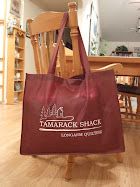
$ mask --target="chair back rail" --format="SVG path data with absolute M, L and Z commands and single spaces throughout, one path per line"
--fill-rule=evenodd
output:
M 56 39 L 57 33 L 56 35 L 56 30 L 59 30 L 64 13 L 62 12 L 49 12 L 51 11 L 40 14 L 34 20 L 30 19 L 27 22 L 31 39 L 32 47 L 33 45 L 34 56 L 36 71 L 38 73 L 47 73 L 51 57 L 55 46 Z M 75 2 L 71 2 L 68 4 L 69 10 L 69 20 L 67 26 L 68 27 L 70 27 L 70 35 L 72 40 L 73 52 L 73 58 L 72 62 L 68 65 L 66 64 L 66 60 L 65 47 L 63 41 L 61 43 L 59 49 L 58 58 L 57 62 L 59 63 L 57 69 L 56 74 L 65 78 L 72 77 L 70 76 L 76 75 L 82 72 L 82 68 L 81 67 L 79 54 L 78 37 L 79 33 L 78 31 L 77 10 L 77 6 Z

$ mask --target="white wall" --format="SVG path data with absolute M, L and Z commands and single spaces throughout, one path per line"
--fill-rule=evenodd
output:
M 35 73 L 35 66 L 34 59 L 33 50 L 32 48 L 30 39 L 26 37 L 25 44 L 25 73 Z M 44 11 L 41 9 L 36 5 L 29 0 L 24 0 L 24 14 L 23 25 L 23 29 L 26 30 L 26 20 L 30 18 L 32 18 L 32 19 L 42 12 Z
M 81 32 L 83 39 L 86 51 L 87 52 L 88 52 L 89 42 L 89 34 L 90 16 L 89 18 L 90 14 L 90 8 L 92 1 L 94 6 L 94 7 L 97 14 L 99 18 L 99 22 L 97 23 L 99 23 L 98 28 L 99 33 L 98 42 L 100 42 L 100 37 L 101 33 L 100 26 L 100 22 L 99 7 L 98 0 L 82 0 L 81 2 L 80 0 L 80 5 L 78 7 L 78 21 Z
M 113 51 L 115 50 L 117 46 L 125 45 L 128 49 L 130 51 L 134 51 L 134 47 L 140 47 L 140 42 L 123 42 L 115 41 L 117 42 L 111 41 L 104 41 L 102 42 L 101 43 L 101 49 L 103 49 L 104 50 L 106 54 L 104 55 L 110 55 L 112 52 Z

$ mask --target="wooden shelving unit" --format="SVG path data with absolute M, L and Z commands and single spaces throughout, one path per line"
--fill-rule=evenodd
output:
M 19 28 L 15 27 L 13 29 L 13 34 L 8 36 L 8 68 L 7 73 L 8 71 L 7 82 L 7 104 L 13 104 L 16 102 L 22 101 L 23 97 L 24 83 L 24 62 L 25 44 L 25 32 Z
M 1 56 L 0 54 L 0 81 L 1 79 L 0 84 L 0 103 L 3 103 L 4 101 L 4 86 L 5 80 L 4 82 L 5 72 L 5 49 L 6 33 L 6 1 L 2 1 L 4 2 L 4 10 L 3 14 L 4 13 L 0 19 L 0 27 L 2 28 L 1 32 L 2 31 L 0 34 L 0 40 L 2 41 L 0 41 L 2 44 L 2 49 L 0 49 L 1 50 L 3 50 L 3 55 Z

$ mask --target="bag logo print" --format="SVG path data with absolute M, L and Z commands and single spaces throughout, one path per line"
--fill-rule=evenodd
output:
M 102 128 L 102 123 L 101 119 L 96 119 L 92 121 L 82 121 L 78 123 L 77 121 L 74 121 L 74 116 L 65 116 L 64 113 L 64 107 L 61 107 L 57 108 L 56 104 L 53 104 L 46 109 L 45 106 L 43 106 L 41 111 L 40 118 L 40 126 L 39 131 L 56 131 L 60 132 L 67 131 L 87 131 L 97 129 L 97 130 Z M 100 134 L 103 132 L 99 133 Z M 101 131 L 103 130 L 99 130 Z
M 41 117 L 40 120 L 45 119 L 46 119 L 46 121 L 73 121 L 74 119 L 74 117 L 72 116 L 65 116 L 64 118 L 64 114 L 63 107 L 59 107 L 58 110 L 55 103 L 53 106 L 48 108 L 46 112 L 44 105 L 42 108 L 41 114 L 40 117 Z M 53 117 L 53 116 L 57 118 L 54 120 L 50 120 L 52 119 L 47 120 L 49 117 Z

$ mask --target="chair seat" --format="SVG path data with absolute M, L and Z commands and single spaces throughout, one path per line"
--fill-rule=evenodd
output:
M 125 85 L 121 84 L 117 84 L 117 88 L 119 92 L 127 93 L 132 94 L 140 95 L 140 88 L 136 86 Z

